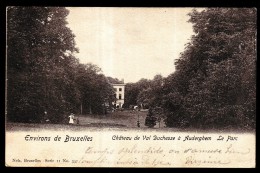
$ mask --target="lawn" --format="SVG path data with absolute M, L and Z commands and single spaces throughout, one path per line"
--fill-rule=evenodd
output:
M 124 127 L 133 128 L 137 128 L 137 122 L 139 117 L 140 124 L 140 128 L 145 128 L 145 119 L 148 112 L 146 111 L 131 111 L 125 110 L 127 111 L 118 111 L 104 115 L 83 115 L 79 116 L 79 124 L 82 125 L 90 125 L 105 126 Z M 159 123 L 158 125 L 154 127 L 157 128 L 159 128 Z M 160 124 L 160 127 L 164 126 Z
M 142 129 L 144 130 L 149 128 L 145 126 L 145 119 L 148 112 L 146 111 L 133 111 L 126 110 L 122 111 L 118 111 L 104 115 L 79 115 L 75 117 L 79 119 L 79 124 L 75 125 L 65 124 L 56 124 L 46 123 L 42 124 L 28 123 L 7 123 L 6 126 L 6 130 L 13 131 L 26 131 L 35 130 L 37 131 L 46 129 L 51 130 L 83 130 L 87 128 L 87 129 L 92 130 L 98 130 L 117 129 L 121 130 L 136 129 Z M 165 124 L 161 121 L 160 125 L 160 129 L 164 128 Z M 140 127 L 137 127 L 137 122 L 139 118 L 140 123 Z M 154 128 L 154 129 L 158 129 L 159 128 L 159 124 L 157 122 L 157 124 Z M 69 123 L 69 119 L 68 117 L 68 121 Z
M 177 128 L 169 128 L 165 127 L 165 125 L 162 120 L 159 128 L 158 122 L 154 128 L 149 128 L 144 125 L 146 116 L 148 112 L 146 111 L 131 111 L 126 110 L 122 111 L 118 111 L 104 115 L 82 115 L 76 116 L 79 120 L 79 125 L 61 124 L 57 124 L 45 123 L 41 124 L 31 123 L 14 123 L 10 122 L 6 123 L 6 131 L 40 131 L 44 130 L 65 131 L 81 131 L 85 130 L 92 131 L 101 131 L 114 130 L 125 131 L 132 130 L 153 131 L 188 132 L 239 132 L 255 132 L 252 130 L 248 130 L 228 129 L 224 128 L 220 129 L 201 129 L 187 128 L 183 129 Z M 140 127 L 137 127 L 138 114 L 139 115 Z M 69 117 L 67 120 L 69 123 Z

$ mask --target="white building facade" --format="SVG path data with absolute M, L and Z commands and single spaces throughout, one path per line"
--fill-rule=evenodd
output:
M 112 84 L 113 87 L 115 91 L 116 102 L 112 104 L 116 104 L 117 109 L 118 108 L 122 108 L 123 104 L 124 104 L 125 94 L 125 85 L 127 84 Z

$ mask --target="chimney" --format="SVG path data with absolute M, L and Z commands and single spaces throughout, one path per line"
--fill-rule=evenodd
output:
M 122 78 L 121 80 L 124 85 L 124 79 Z

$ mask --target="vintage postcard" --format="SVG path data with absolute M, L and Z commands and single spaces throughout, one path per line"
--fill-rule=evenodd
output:
M 6 45 L 5 140 L 5 167 L 106 167 L 157 168 L 254 168 L 256 163 L 256 139 L 255 135 L 256 117 L 256 56 L 257 12 L 256 8 L 161 8 L 107 7 L 38 7 L 8 6 L 6 10 Z

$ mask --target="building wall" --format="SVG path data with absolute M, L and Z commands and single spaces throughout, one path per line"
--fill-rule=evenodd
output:
M 119 106 L 121 108 L 124 103 L 125 93 L 125 84 L 113 84 L 113 87 L 115 90 L 117 100 L 116 102 L 116 106 Z

